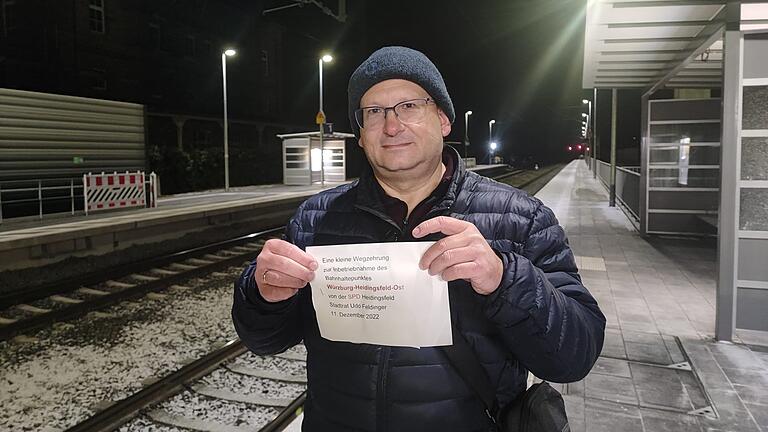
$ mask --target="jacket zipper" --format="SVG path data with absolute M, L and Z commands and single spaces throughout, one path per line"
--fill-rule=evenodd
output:
M 386 414 L 386 397 L 387 391 L 388 365 L 391 354 L 391 347 L 387 346 L 383 346 L 379 354 L 379 367 L 377 377 L 376 410 L 376 430 L 382 432 L 387 431 Z M 394 237 L 395 242 L 400 241 L 404 233 L 404 229 L 399 226 L 387 215 L 367 207 L 357 206 L 358 208 L 371 214 L 395 227 L 397 231 Z M 403 225 L 407 227 L 407 219 Z
M 390 359 L 391 349 L 389 346 L 384 346 L 380 352 L 378 376 L 377 383 L 378 381 L 376 400 L 376 430 L 382 432 L 387 431 L 386 412 L 386 403 L 388 368 L 388 364 Z
M 375 210 L 368 207 L 360 206 L 356 205 L 357 208 L 361 210 L 371 214 L 386 222 L 396 228 L 398 233 L 395 236 L 394 240 L 399 241 L 402 236 L 403 231 L 399 225 L 395 222 L 387 215 Z
M 387 431 L 386 416 L 386 402 L 388 369 L 388 364 L 390 360 L 391 352 L 391 347 L 385 346 L 380 350 L 379 361 L 379 367 L 377 379 L 376 412 L 376 430 L 382 432 Z M 394 241 L 399 242 L 405 237 L 409 227 L 407 216 L 403 221 L 402 228 L 387 215 L 367 207 L 358 206 L 358 208 L 371 214 L 383 220 L 396 228 L 397 232 L 394 237 Z M 438 212 L 430 211 L 427 218 Z

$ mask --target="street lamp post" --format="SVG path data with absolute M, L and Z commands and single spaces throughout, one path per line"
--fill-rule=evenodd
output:
M 472 116 L 472 111 L 470 110 L 465 112 L 464 116 L 465 120 L 465 130 L 464 151 L 464 156 L 466 159 L 467 155 L 467 147 L 469 146 L 468 129 L 468 119 L 471 114 Z
M 319 126 L 319 136 L 321 167 L 321 185 L 324 186 L 324 167 L 325 163 L 324 140 L 324 124 L 326 121 L 325 115 L 323 111 L 323 63 L 332 62 L 333 58 L 330 54 L 325 54 L 318 60 L 319 82 L 319 109 L 317 117 L 317 122 Z
M 223 85 L 223 119 L 224 141 L 224 160 L 225 182 L 225 191 L 229 191 L 230 185 L 229 178 L 229 163 L 228 140 L 227 92 L 226 58 L 236 55 L 236 50 L 230 48 L 221 53 Z
M 489 163 L 490 166 L 491 162 L 491 158 L 495 155 L 495 151 L 497 147 L 497 143 L 495 142 L 491 142 L 490 144 Z
M 489 121 L 489 141 L 491 146 L 493 150 L 495 150 L 496 144 L 493 140 L 492 129 L 494 123 L 495 125 L 495 119 L 493 119 Z M 489 157 L 489 165 L 491 164 L 490 155 Z

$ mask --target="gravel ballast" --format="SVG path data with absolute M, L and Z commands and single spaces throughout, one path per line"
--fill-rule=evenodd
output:
M 120 400 L 141 389 L 145 384 L 176 370 L 236 337 L 231 321 L 232 284 L 241 269 L 232 268 L 220 277 L 189 280 L 184 287 L 162 291 L 168 296 L 158 299 L 141 298 L 89 314 L 85 317 L 0 344 L 0 430 L 19 431 L 52 431 L 66 429 L 85 419 L 109 403 Z M 262 364 L 286 369 L 281 373 L 302 374 L 302 362 L 262 359 L 252 363 L 238 358 L 247 367 L 260 368 Z M 228 424 L 262 424 L 259 414 L 238 413 Z M 293 395 L 297 391 L 288 384 L 284 394 Z M 240 387 L 254 392 L 257 384 Z M 133 420 L 136 424 L 147 421 L 144 416 Z M 249 353 L 247 359 L 259 359 Z M 145 430 L 179 430 L 158 428 Z M 270 388 L 270 392 L 284 391 Z M 303 352 L 303 347 L 293 350 Z

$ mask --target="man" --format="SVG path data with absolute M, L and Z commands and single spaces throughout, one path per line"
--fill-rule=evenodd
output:
M 373 53 L 351 76 L 348 89 L 350 122 L 371 167 L 358 181 L 318 194 L 302 204 L 286 228 L 285 240 L 268 240 L 254 265 L 248 266 L 236 285 L 232 319 L 242 340 L 255 354 L 279 353 L 303 340 L 307 350 L 308 389 L 303 428 L 307 431 L 477 431 L 495 430 L 482 402 L 452 366 L 440 347 L 418 349 L 329 341 L 320 336 L 310 291 L 318 263 L 302 249 L 314 245 L 437 240 L 421 257 L 419 267 L 448 281 L 452 325 L 469 343 L 495 388 L 500 407 L 525 390 L 528 370 L 543 379 L 559 382 L 577 381 L 587 374 L 602 348 L 605 320 L 595 301 L 583 285 L 563 231 L 550 210 L 524 192 L 466 171 L 456 152 L 442 143 L 456 115 L 440 72 L 424 54 L 404 47 L 385 47 Z

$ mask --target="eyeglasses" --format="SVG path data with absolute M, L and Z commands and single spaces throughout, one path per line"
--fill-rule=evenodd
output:
M 428 97 L 403 101 L 391 107 L 381 107 L 375 106 L 363 107 L 354 111 L 356 122 L 360 128 L 375 128 L 381 126 L 385 123 L 387 111 L 392 110 L 399 121 L 405 124 L 414 124 L 420 122 L 425 116 L 427 104 L 435 102 L 431 98 Z

